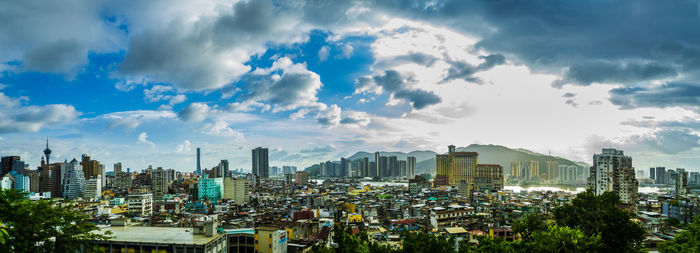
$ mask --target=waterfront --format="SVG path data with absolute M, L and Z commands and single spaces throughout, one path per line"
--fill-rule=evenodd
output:
M 504 190 L 516 192 L 520 192 L 524 191 L 526 192 L 539 191 L 561 191 L 571 193 L 579 193 L 585 191 L 585 187 L 567 186 L 525 186 L 525 187 L 517 185 L 505 185 Z M 369 185 L 373 187 L 394 186 L 399 186 L 408 187 L 408 182 L 399 182 L 377 181 L 361 181 L 362 185 Z M 662 188 L 654 186 L 645 186 L 637 188 L 639 193 L 656 193 L 665 191 Z M 311 181 L 317 184 L 321 184 L 326 180 L 322 179 L 311 179 Z

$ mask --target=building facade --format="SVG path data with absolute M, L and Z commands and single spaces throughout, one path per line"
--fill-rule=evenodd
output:
M 607 148 L 602 150 L 602 154 L 594 154 L 593 159 L 593 165 L 590 169 L 590 175 L 588 179 L 588 188 L 593 190 L 596 195 L 600 195 L 608 190 L 616 193 L 624 203 L 635 203 L 638 197 L 638 182 L 635 177 L 635 172 L 632 166 L 632 158 L 624 155 L 623 151 L 621 150 Z
M 254 176 L 261 178 L 268 178 L 269 176 L 268 149 L 266 148 L 258 147 L 252 150 L 252 172 Z

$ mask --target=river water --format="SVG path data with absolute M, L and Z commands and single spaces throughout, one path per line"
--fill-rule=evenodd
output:
M 528 192 L 535 191 L 562 191 L 572 193 L 579 193 L 585 191 L 585 187 L 577 187 L 555 186 L 528 186 L 524 187 L 516 185 L 506 185 L 504 190 L 509 190 L 515 192 L 520 192 L 524 191 Z M 369 185 L 374 187 L 387 186 L 402 186 L 407 187 L 409 183 L 401 182 L 388 182 L 366 181 L 362 181 L 362 185 Z M 639 193 L 658 193 L 660 189 L 659 187 L 653 187 L 646 186 L 637 188 Z M 317 184 L 321 184 L 325 181 L 322 179 L 311 179 L 310 181 L 314 182 Z

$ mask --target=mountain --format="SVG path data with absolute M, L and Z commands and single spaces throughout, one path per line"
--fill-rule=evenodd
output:
M 534 152 L 526 149 L 512 149 L 504 146 L 496 145 L 487 145 L 473 144 L 466 147 L 460 147 L 455 150 L 460 151 L 479 152 L 478 163 L 483 164 L 499 164 L 503 166 L 504 170 L 510 170 L 510 163 L 513 161 L 526 161 L 533 160 L 540 162 L 540 168 L 546 168 L 546 162 L 551 161 L 557 162 L 561 165 L 591 166 L 582 162 L 571 161 L 561 157 L 551 156 Z M 397 156 L 398 159 L 403 160 L 408 156 L 416 156 L 416 174 L 425 173 L 428 169 L 434 174 L 436 162 L 435 157 L 437 153 L 432 151 L 413 151 L 408 153 L 398 152 L 385 152 L 381 151 L 379 155 L 386 156 Z M 374 161 L 374 153 L 365 152 L 361 151 L 356 153 L 347 159 L 353 160 L 368 157 L 370 161 Z M 312 176 L 318 175 L 319 165 L 315 164 L 305 169 L 305 171 L 309 171 Z

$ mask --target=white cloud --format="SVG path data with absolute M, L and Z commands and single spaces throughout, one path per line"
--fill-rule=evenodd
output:
M 0 91 L 0 115 L 3 115 L 3 119 L 0 123 L 0 134 L 7 133 L 30 132 L 36 132 L 48 125 L 63 125 L 73 123 L 72 121 L 82 114 L 71 105 L 59 104 L 52 104 L 41 106 L 23 106 L 22 104 L 30 99 L 28 97 L 10 98 Z
M 106 114 L 96 117 L 98 119 L 103 119 L 109 121 L 107 128 L 112 129 L 120 127 L 129 128 L 135 128 L 146 122 L 151 122 L 166 119 L 173 119 L 177 117 L 177 116 L 174 112 L 166 110 L 138 110 L 136 111 L 131 111 L 115 112 Z
M 329 55 L 330 51 L 330 47 L 326 46 L 322 46 L 318 52 L 318 55 L 319 61 L 326 61 Z
M 192 151 L 192 146 L 190 141 L 189 140 L 185 140 L 182 144 L 178 144 L 176 150 L 176 151 L 182 153 L 188 153 Z
M 202 133 L 214 136 L 227 137 L 232 137 L 238 142 L 244 142 L 245 140 L 244 135 L 241 133 L 232 129 L 227 122 L 221 120 L 217 120 L 216 122 L 204 124 L 200 129 Z
M 138 135 L 137 140 L 137 144 L 146 144 L 152 146 L 150 147 L 155 147 L 155 143 L 151 142 L 152 141 L 147 140 L 147 133 L 143 132 L 142 132 Z
M 347 59 L 348 59 L 353 56 L 354 49 L 351 45 L 347 44 L 342 47 L 342 56 Z
M 188 122 L 200 122 L 207 118 L 209 114 L 210 110 L 209 105 L 202 103 L 192 103 L 178 113 L 178 117 L 182 120 Z

